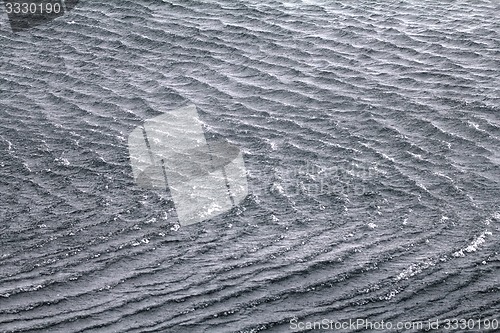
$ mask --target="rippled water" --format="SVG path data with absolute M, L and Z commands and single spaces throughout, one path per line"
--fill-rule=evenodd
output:
M 123 1 L 82 1 L 72 12 L 45 25 L 14 34 L 3 23 L 0 34 L 0 332 L 289 332 L 292 317 L 302 321 L 366 318 L 373 321 L 410 321 L 438 318 L 499 318 L 500 146 L 500 3 L 496 1 L 225 1 Z M 127 135 L 145 120 L 187 104 L 196 104 L 209 136 L 223 137 L 243 150 L 250 194 L 239 207 L 208 221 L 179 229 L 173 203 L 134 184 L 127 147 Z

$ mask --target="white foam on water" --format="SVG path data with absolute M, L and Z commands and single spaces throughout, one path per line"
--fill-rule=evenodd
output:
M 430 267 L 435 266 L 435 263 L 431 260 L 429 260 L 424 262 L 411 264 L 408 268 L 404 269 L 396 278 L 395 281 L 405 280 L 416 275 L 420 273 L 424 270 Z
M 418 160 L 423 160 L 422 155 L 420 154 L 415 154 L 409 151 L 406 151 L 407 153 Z
M 283 187 L 280 183 L 274 182 L 271 188 L 271 191 L 276 192 L 282 195 L 286 194 L 285 193 L 285 191 Z
M 474 252 L 476 252 L 479 248 L 481 244 L 485 243 L 486 239 L 487 236 L 491 236 L 492 232 L 486 230 L 478 236 L 466 247 L 457 251 L 452 255 L 455 257 L 465 257 L 465 252 L 469 253 Z

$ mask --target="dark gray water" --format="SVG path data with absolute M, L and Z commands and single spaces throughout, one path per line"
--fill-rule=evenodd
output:
M 71 12 L 45 25 L 14 34 L 3 23 L 0 35 L 0 332 L 291 332 L 290 319 L 302 321 L 365 319 L 390 322 L 453 318 L 500 320 L 500 1 L 225 1 L 83 1 Z M 244 152 L 250 194 L 238 208 L 205 222 L 178 228 L 174 204 L 134 184 L 127 146 L 127 135 L 145 120 L 187 104 L 196 104 L 208 135 L 225 138 Z

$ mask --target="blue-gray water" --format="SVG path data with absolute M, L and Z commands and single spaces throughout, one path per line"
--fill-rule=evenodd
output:
M 500 294 L 500 1 L 252 1 L 115 0 L 111 1 L 81 1 L 73 11 L 45 25 L 14 34 L 3 24 L 0 30 L 0 332 L 289 332 L 292 317 L 300 321 L 366 319 L 374 321 L 413 321 L 440 318 L 499 319 Z M 209 136 L 222 137 L 243 150 L 250 194 L 238 208 L 203 223 L 178 228 L 173 202 L 134 185 L 127 147 L 127 135 L 145 120 L 187 104 L 196 104 Z

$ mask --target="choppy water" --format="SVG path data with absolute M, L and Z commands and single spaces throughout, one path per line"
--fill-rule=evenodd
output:
M 14 34 L 2 25 L 0 40 L 0 332 L 289 332 L 291 317 L 303 321 L 366 318 L 373 321 L 410 321 L 438 318 L 499 318 L 500 280 L 500 3 L 496 1 L 176 1 L 82 1 L 71 13 L 36 29 Z M 189 103 L 196 104 L 209 135 L 225 138 L 244 152 L 250 194 L 239 208 L 200 224 L 178 228 L 173 203 L 134 185 L 127 149 L 127 135 L 144 120 Z

